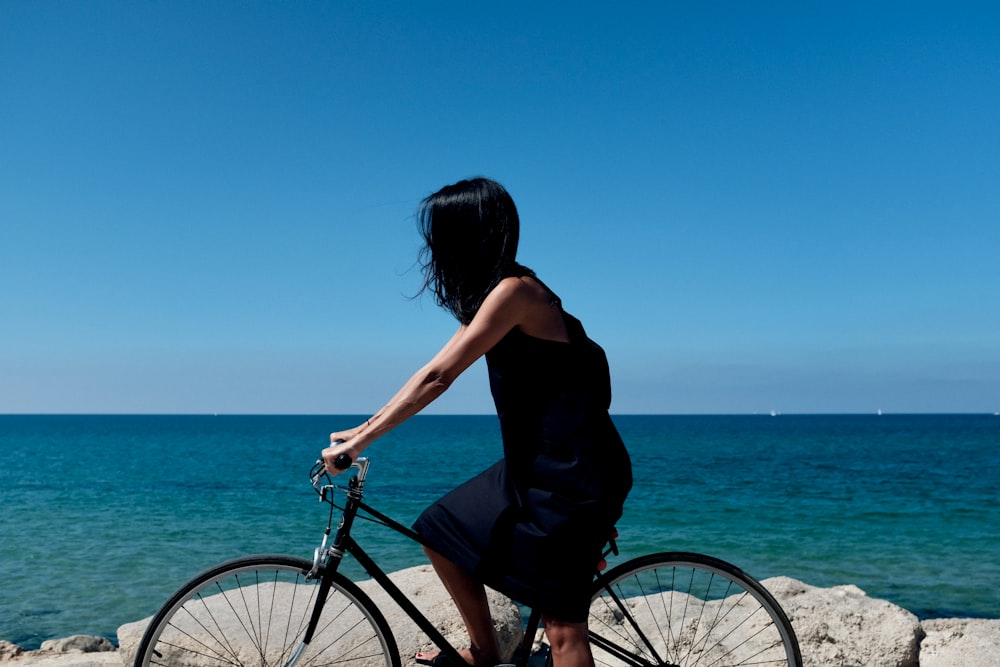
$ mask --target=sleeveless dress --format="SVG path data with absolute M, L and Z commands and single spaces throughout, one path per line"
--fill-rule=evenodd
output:
M 554 294 L 569 335 L 569 343 L 534 338 L 515 328 L 486 354 L 491 389 L 499 418 L 505 458 L 435 502 L 422 513 L 413 526 L 427 545 L 486 585 L 553 618 L 569 622 L 585 622 L 588 611 L 591 584 L 601 552 L 621 514 L 632 480 L 630 458 L 608 412 L 611 397 L 608 364 L 603 350 L 588 338 L 580 321 L 565 312 Z

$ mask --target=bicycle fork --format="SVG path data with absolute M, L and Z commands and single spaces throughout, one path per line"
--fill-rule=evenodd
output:
M 333 575 L 338 569 L 345 552 L 345 546 L 350 540 L 350 531 L 355 517 L 360 506 L 360 495 L 353 486 L 348 492 L 346 506 L 331 547 L 326 546 L 331 531 L 334 507 L 331 503 L 330 522 L 325 531 L 321 545 L 314 552 L 313 565 L 306 578 L 313 579 L 319 577 L 320 581 L 315 604 L 302 639 L 292 655 L 283 667 L 295 667 L 302 655 L 313 639 L 329 594 L 332 587 Z

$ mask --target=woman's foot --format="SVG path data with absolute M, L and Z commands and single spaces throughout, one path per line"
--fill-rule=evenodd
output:
M 440 651 L 429 651 L 416 653 L 415 660 L 418 664 L 427 665 L 434 667 L 459 667 L 457 666 L 449 666 L 447 656 L 443 655 Z M 485 667 L 498 664 L 500 661 L 497 656 L 487 657 L 476 655 L 475 656 L 471 648 L 457 650 L 459 654 L 467 664 L 473 667 Z

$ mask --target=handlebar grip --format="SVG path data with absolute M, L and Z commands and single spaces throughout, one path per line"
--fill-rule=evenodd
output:
M 351 456 L 345 453 L 341 453 L 335 458 L 334 463 L 335 468 L 342 471 L 350 468 L 353 463 L 353 460 Z

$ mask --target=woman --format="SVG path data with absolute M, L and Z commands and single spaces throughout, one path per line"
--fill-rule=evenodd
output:
M 529 270 L 515 261 L 520 224 L 513 200 L 499 183 L 480 178 L 449 185 L 424 200 L 418 217 L 425 244 L 422 255 L 425 284 L 439 303 L 461 322 L 458 331 L 427 365 L 417 372 L 381 410 L 356 428 L 331 434 L 331 446 L 322 452 L 329 472 L 336 474 L 335 460 L 342 454 L 355 458 L 373 441 L 418 412 L 443 393 L 464 370 L 485 354 L 502 435 L 505 458 L 428 507 L 413 526 L 426 542 L 425 551 L 459 609 L 469 632 L 471 647 L 462 654 L 471 665 L 493 665 L 500 658 L 483 584 L 540 611 L 556 667 L 592 665 L 586 625 L 590 585 L 601 550 L 613 530 L 632 482 L 629 457 L 609 415 L 610 381 L 605 353 L 587 337 L 580 322 L 563 310 L 560 299 Z

